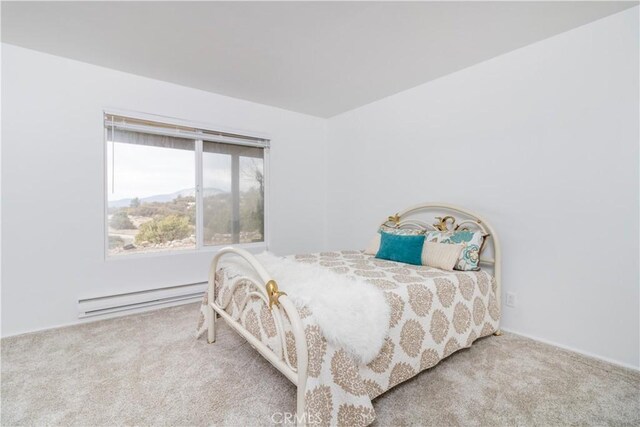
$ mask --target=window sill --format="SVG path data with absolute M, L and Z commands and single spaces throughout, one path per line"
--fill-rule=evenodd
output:
M 116 255 L 105 255 L 105 261 L 107 262 L 140 259 L 172 257 L 186 255 L 210 254 L 212 256 L 221 249 L 230 246 L 244 249 L 252 253 L 257 253 L 268 249 L 266 242 L 255 242 L 253 243 L 229 244 L 210 246 L 204 246 L 200 248 L 177 250 L 152 252 L 146 253 L 136 253 Z

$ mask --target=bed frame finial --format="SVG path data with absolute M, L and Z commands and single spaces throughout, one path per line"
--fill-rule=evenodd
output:
M 269 300 L 269 308 L 272 309 L 274 305 L 279 306 L 279 297 L 287 294 L 278 290 L 277 284 L 275 280 L 269 280 L 265 286 L 268 294 Z
M 434 218 L 440 222 L 433 224 L 436 229 L 442 232 L 445 232 L 455 230 L 455 224 L 456 220 L 453 216 L 447 215 L 448 216 Z M 449 222 L 451 225 L 451 229 L 449 229 Z

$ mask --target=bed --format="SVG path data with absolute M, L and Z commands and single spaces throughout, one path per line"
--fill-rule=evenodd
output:
M 425 203 L 399 212 L 382 223 L 398 229 L 453 230 L 480 230 L 486 237 L 479 253 L 479 271 L 446 271 L 430 267 L 378 259 L 361 251 L 351 250 L 294 255 L 276 264 L 237 248 L 224 248 L 215 255 L 211 265 L 208 291 L 203 301 L 199 331 L 212 344 L 216 339 L 216 323 L 222 318 L 297 387 L 297 405 L 294 418 L 296 424 L 366 426 L 376 419 L 372 399 L 425 370 L 462 348 L 470 347 L 475 340 L 492 334 L 500 335 L 500 246 L 495 231 L 485 220 L 463 208 L 437 203 Z M 280 290 L 278 280 L 288 274 L 286 268 L 299 269 L 298 281 L 304 273 L 326 283 L 306 296 L 290 284 L 285 288 L 291 295 Z M 341 329 L 330 326 L 328 317 L 342 325 Z M 356 337 L 349 328 L 358 328 L 362 333 Z M 361 299 L 345 292 L 361 292 Z M 384 309 L 374 305 L 384 298 Z M 297 277 L 292 273 L 289 282 Z

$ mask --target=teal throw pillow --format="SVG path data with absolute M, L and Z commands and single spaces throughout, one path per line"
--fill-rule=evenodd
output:
M 383 259 L 416 265 L 421 265 L 421 257 L 425 235 L 397 235 L 384 232 L 381 232 L 381 238 L 380 247 L 375 258 Z

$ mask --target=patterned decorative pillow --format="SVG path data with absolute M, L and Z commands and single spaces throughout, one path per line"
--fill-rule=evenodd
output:
M 381 233 L 385 233 L 397 235 L 424 235 L 427 230 L 421 229 L 399 228 L 392 227 L 385 225 L 381 225 L 378 230 L 378 231 L 365 250 L 363 254 L 376 255 L 380 247 L 381 237 Z
M 450 232 L 430 231 L 426 233 L 425 242 L 431 242 L 453 244 L 462 244 L 463 248 L 456 263 L 455 270 L 467 271 L 480 269 L 479 265 L 480 253 L 485 236 L 481 231 L 460 231 Z
M 390 234 L 399 235 L 423 235 L 427 232 L 425 229 L 405 228 L 398 228 L 392 227 L 385 225 L 381 225 L 379 228 L 378 233 L 382 233 L 382 232 Z

